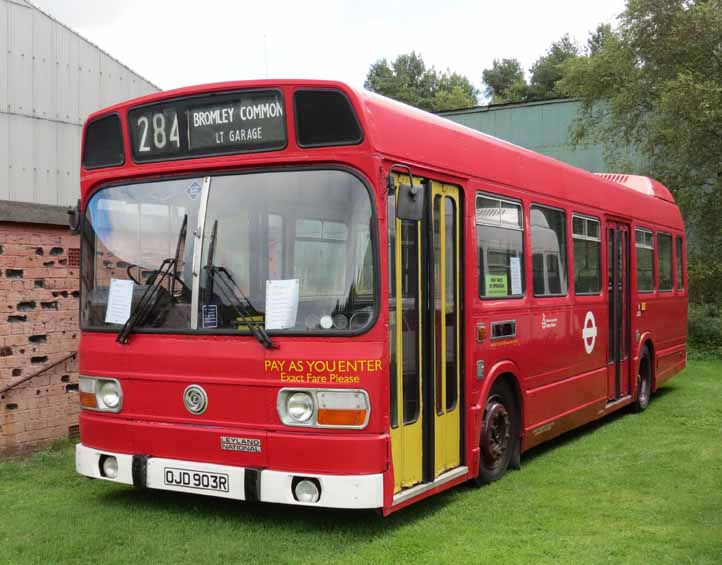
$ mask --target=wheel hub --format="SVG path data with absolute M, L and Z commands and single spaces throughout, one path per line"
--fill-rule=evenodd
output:
M 496 401 L 492 401 L 487 408 L 482 436 L 480 445 L 484 459 L 492 468 L 502 464 L 510 444 L 511 432 L 511 419 L 509 413 L 504 405 Z

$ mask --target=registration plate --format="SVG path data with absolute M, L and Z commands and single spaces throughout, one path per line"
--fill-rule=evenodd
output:
M 177 487 L 226 493 L 229 493 L 229 477 L 227 474 L 170 467 L 164 467 L 163 474 L 164 484 L 170 487 Z

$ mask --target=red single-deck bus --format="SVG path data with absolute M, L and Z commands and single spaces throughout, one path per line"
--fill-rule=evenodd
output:
M 643 411 L 657 387 L 685 367 L 687 306 L 684 223 L 669 191 L 653 179 L 622 175 L 594 175 L 379 96 L 333 81 L 263 81 L 214 84 L 149 95 L 105 109 L 88 118 L 83 136 L 81 198 L 76 225 L 82 238 L 80 371 L 81 441 L 76 450 L 76 470 L 85 476 L 141 487 L 295 505 L 379 509 L 385 514 L 464 481 L 491 482 L 519 465 L 521 453 L 559 434 L 627 406 Z

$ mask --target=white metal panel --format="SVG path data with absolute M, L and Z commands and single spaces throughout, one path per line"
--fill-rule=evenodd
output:
M 7 2 L 0 0 L 0 112 L 7 111 L 8 95 L 8 82 L 7 78 L 9 41 L 8 34 L 9 25 L 8 16 L 9 7 Z M 0 137 L 4 130 L 0 129 Z M 3 179 L 0 172 L 0 180 Z
M 34 158 L 33 143 L 33 129 L 31 125 L 32 120 L 20 115 L 9 115 L 8 139 L 9 151 L 9 199 L 17 201 L 31 202 L 36 201 L 34 196 L 33 162 Z
M 32 84 L 32 10 L 13 3 L 7 4 L 9 10 L 8 27 L 8 110 L 15 113 L 31 114 Z
M 33 49 L 32 64 L 33 86 L 33 101 L 32 114 L 37 117 L 55 119 L 55 89 L 56 77 L 54 28 L 58 25 L 38 10 L 33 10 Z
M 81 122 L 85 120 L 89 114 L 101 107 L 100 100 L 100 90 L 99 63 L 100 55 L 98 50 L 89 43 L 82 41 L 79 45 L 79 114 L 78 118 Z
M 34 131 L 34 152 L 35 156 L 34 163 L 34 178 L 35 182 L 34 197 L 35 202 L 51 204 L 60 204 L 55 182 L 56 175 L 55 170 L 57 151 L 57 131 L 59 123 L 47 120 L 37 119 L 33 121 Z
M 57 132 L 57 171 L 55 180 L 59 204 L 66 205 L 74 204 L 79 196 L 80 139 L 81 129 L 77 127 L 65 124 L 59 124 Z
M 0 199 L 6 199 L 64 205 L 72 204 L 78 198 L 81 126 L 88 114 L 114 103 L 157 90 L 154 86 L 72 31 L 22 0 L 0 0 Z
M 0 199 L 4 199 L 6 200 L 10 198 L 9 183 L 9 149 L 8 144 L 9 118 L 8 114 L 0 113 Z
M 58 102 L 57 119 L 66 122 L 79 123 L 79 99 L 78 95 L 79 81 L 79 72 L 78 47 L 81 40 L 74 34 L 61 26 L 56 26 L 56 65 L 58 69 L 57 78 L 56 95 Z
M 100 94 L 98 103 L 99 105 L 97 109 L 108 106 L 117 101 L 115 97 L 119 95 L 115 84 L 119 72 L 117 63 L 110 57 L 102 52 L 99 57 L 100 79 L 99 84 L 100 90 Z

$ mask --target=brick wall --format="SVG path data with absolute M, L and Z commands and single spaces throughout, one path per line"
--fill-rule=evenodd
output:
M 78 330 L 78 236 L 71 235 L 67 228 L 39 224 L 0 222 L 0 388 L 37 373 L 77 350 Z M 73 358 L 59 364 L 0 395 L 0 455 L 32 450 L 76 432 L 79 408 L 77 394 L 77 359 Z

